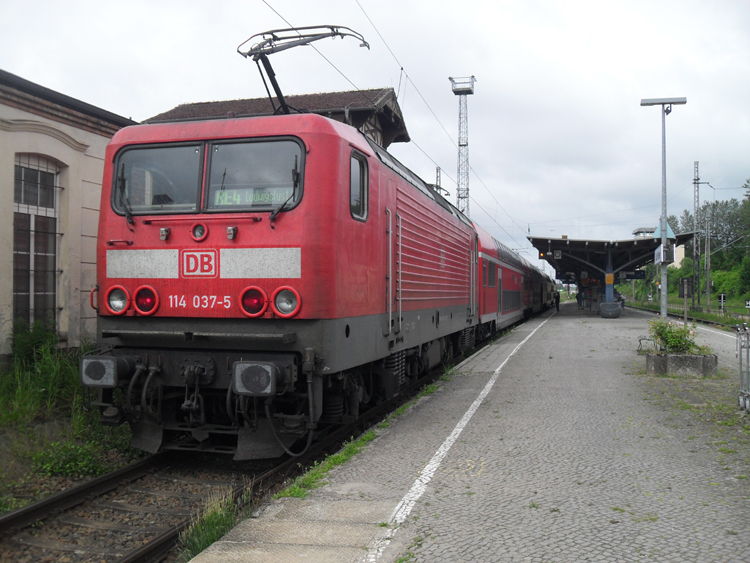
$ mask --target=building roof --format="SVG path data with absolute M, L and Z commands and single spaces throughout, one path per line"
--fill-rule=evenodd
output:
M 133 120 L 129 119 L 34 83 L 4 70 L 0 70 L 0 103 L 19 108 L 64 123 L 110 136 L 123 127 L 136 124 Z M 58 108 L 63 108 L 70 111 L 61 113 Z
M 301 113 L 313 113 L 322 115 L 348 123 L 358 128 L 371 118 L 376 117 L 383 131 L 385 147 L 392 142 L 406 142 L 410 140 L 394 90 L 390 88 L 373 89 L 284 96 L 288 105 Z M 148 119 L 144 122 L 151 123 L 190 120 L 219 119 L 230 117 L 266 116 L 275 114 L 270 98 L 243 99 L 183 104 Z
M 532 245 L 540 252 L 540 258 L 545 260 L 555 268 L 557 279 L 580 279 L 583 271 L 587 272 L 587 277 L 604 277 L 604 273 L 608 271 L 607 262 L 611 256 L 611 272 L 617 274 L 622 271 L 631 272 L 653 261 L 656 248 L 661 245 L 661 240 L 650 237 L 639 237 L 616 241 L 540 237 L 526 236 Z M 693 233 L 683 233 L 675 237 L 675 245 L 681 245 L 693 238 Z

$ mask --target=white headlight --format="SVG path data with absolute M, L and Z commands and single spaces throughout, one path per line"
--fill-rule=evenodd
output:
M 294 312 L 298 305 L 298 301 L 295 293 L 288 289 L 283 289 L 276 294 L 275 303 L 276 307 L 279 312 L 284 315 L 288 315 Z
M 118 313 L 124 310 L 128 303 L 128 298 L 126 293 L 122 289 L 116 288 L 109 293 L 108 298 L 108 302 L 110 307 L 114 312 Z

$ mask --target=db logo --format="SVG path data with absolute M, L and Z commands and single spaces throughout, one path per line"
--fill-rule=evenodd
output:
M 197 251 L 187 250 L 183 250 L 181 254 L 181 272 L 183 277 L 215 277 L 217 274 L 217 254 L 215 250 L 203 250 Z

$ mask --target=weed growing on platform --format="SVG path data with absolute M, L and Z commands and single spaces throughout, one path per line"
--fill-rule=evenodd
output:
M 348 461 L 363 449 L 368 442 L 375 438 L 375 433 L 370 430 L 351 442 L 346 443 L 342 449 L 337 453 L 328 457 L 319 464 L 316 462 L 305 474 L 298 477 L 295 480 L 290 486 L 274 495 L 275 499 L 284 497 L 305 498 L 310 491 L 321 486 L 326 482 L 322 480 L 328 472 L 335 467 L 342 465 Z
M 180 534 L 179 539 L 180 551 L 177 561 L 181 563 L 186 563 L 222 537 L 235 526 L 239 518 L 239 511 L 234 501 L 231 488 L 209 496 L 200 515 L 192 521 L 189 527 Z
M 421 391 L 411 400 L 397 408 L 382 421 L 378 426 L 380 428 L 385 428 L 389 427 L 392 420 L 393 419 L 403 414 L 407 409 L 415 404 L 420 399 L 425 396 L 435 393 L 440 387 L 436 384 L 430 384 L 423 387 Z

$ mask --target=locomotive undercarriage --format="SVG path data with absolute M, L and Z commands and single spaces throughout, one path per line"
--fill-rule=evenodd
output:
M 424 337 L 420 323 L 409 323 L 411 317 L 419 321 L 418 313 L 404 314 L 404 332 L 391 334 L 387 341 L 403 347 L 353 368 L 331 370 L 332 350 L 350 349 L 351 357 L 361 358 L 371 340 L 355 341 L 353 337 L 372 325 L 372 318 L 335 320 L 309 323 L 297 322 L 293 334 L 286 323 L 265 322 L 263 334 L 253 333 L 246 322 L 242 332 L 224 319 L 219 333 L 218 326 L 195 322 L 195 333 L 177 333 L 169 322 L 142 324 L 138 318 L 109 321 L 100 319 L 100 342 L 113 342 L 97 354 L 82 358 L 81 375 L 85 387 L 100 387 L 94 405 L 100 409 L 102 423 L 113 425 L 129 422 L 133 433 L 132 446 L 150 452 L 172 449 L 232 454 L 236 460 L 277 457 L 285 453 L 300 454 L 312 441 L 333 426 L 355 420 L 366 406 L 391 398 L 419 374 L 474 346 L 476 331 L 474 327 L 460 328 L 449 322 L 459 315 L 447 312 L 441 316 L 454 332 L 407 348 L 410 338 Z M 268 340 L 267 351 L 241 351 L 251 338 Z M 344 342 L 332 342 L 331 335 L 342 334 Z M 430 324 L 436 332 L 438 314 Z M 188 345 L 209 344 L 196 349 Z
M 132 446 L 151 453 L 167 449 L 233 454 L 236 460 L 278 457 L 284 453 L 299 454 L 317 437 L 333 426 L 357 420 L 363 408 L 390 398 L 428 369 L 448 359 L 454 352 L 473 346 L 473 329 L 467 329 L 450 338 L 443 338 L 392 354 L 382 360 L 332 374 L 314 374 L 316 357 L 312 348 L 300 353 L 226 353 L 173 349 L 156 351 L 142 348 L 116 348 L 108 354 L 85 356 L 80 369 L 83 377 L 115 377 L 112 387 L 99 389 L 97 400 L 91 405 L 99 408 L 101 422 L 108 425 L 131 424 Z

